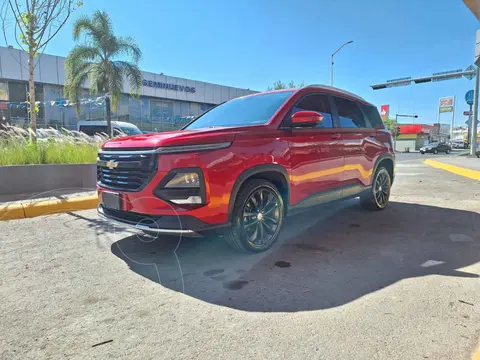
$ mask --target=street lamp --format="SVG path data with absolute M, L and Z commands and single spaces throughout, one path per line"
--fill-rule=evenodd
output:
M 406 117 L 415 119 L 418 118 L 418 115 L 410 115 L 400 114 L 396 114 L 396 123 L 398 123 L 398 117 Z M 415 120 L 413 120 L 413 123 L 415 123 Z
M 353 43 L 353 40 L 352 40 L 345 43 L 336 50 L 331 56 L 331 86 L 333 86 L 334 68 L 334 55 L 338 53 L 342 48 L 349 44 Z

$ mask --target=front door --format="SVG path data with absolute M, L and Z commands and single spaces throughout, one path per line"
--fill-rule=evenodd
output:
M 303 203 L 307 205 L 314 205 L 315 200 L 307 202 L 309 198 L 332 191 L 338 188 L 343 176 L 343 170 L 344 160 L 342 152 L 342 139 L 334 125 L 329 96 L 325 94 L 309 94 L 302 98 L 289 113 L 285 125 L 291 128 L 284 130 L 285 139 L 289 140 L 290 158 L 291 205 L 295 206 Z M 313 128 L 291 127 L 289 117 L 298 111 L 315 111 L 323 115 L 323 121 Z

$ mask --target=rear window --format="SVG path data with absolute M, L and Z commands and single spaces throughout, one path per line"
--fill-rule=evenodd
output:
M 97 125 L 81 125 L 78 130 L 90 136 L 94 136 L 96 134 L 103 133 L 107 133 L 107 126 Z
M 380 126 L 384 128 L 384 125 L 380 115 L 376 107 L 369 105 L 367 105 L 359 104 L 362 111 L 367 119 L 367 124 L 369 123 L 372 128 L 377 128 L 375 127 Z
M 361 110 L 356 102 L 348 99 L 337 97 L 333 97 L 336 104 L 341 128 L 365 128 L 369 127 L 366 122 L 365 116 Z

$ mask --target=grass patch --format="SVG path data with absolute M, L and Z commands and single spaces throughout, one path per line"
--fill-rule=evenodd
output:
M 52 129 L 47 131 L 44 129 L 37 131 L 37 140 L 36 144 L 31 140 L 35 135 L 31 131 L 11 126 L 7 126 L 0 130 L 0 165 L 54 164 L 69 164 L 92 163 L 96 162 L 98 150 L 106 139 L 106 136 L 101 136 L 90 137 L 82 133 L 65 130 L 57 131 Z

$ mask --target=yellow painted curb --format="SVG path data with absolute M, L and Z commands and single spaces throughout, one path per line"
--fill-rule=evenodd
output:
M 429 159 L 427 159 L 423 162 L 433 167 L 442 169 L 458 175 L 466 177 L 475 180 L 480 181 L 480 171 L 470 169 L 457 166 L 443 163 Z
M 0 220 L 10 220 L 15 219 L 30 218 L 45 215 L 64 212 L 73 211 L 92 209 L 96 208 L 98 204 L 98 198 L 96 194 L 88 197 L 78 197 L 54 200 L 34 202 L 29 202 L 18 204 L 11 204 L 3 206 L 0 206 Z
M 473 360 L 480 360 L 480 346 L 474 353 L 472 359 Z
M 23 208 L 22 204 L 11 204 L 4 206 L 0 206 L 0 220 L 8 220 L 25 218 L 24 208 Z

